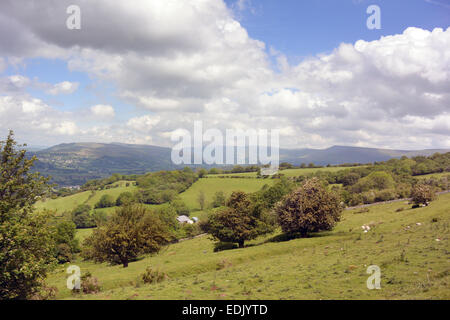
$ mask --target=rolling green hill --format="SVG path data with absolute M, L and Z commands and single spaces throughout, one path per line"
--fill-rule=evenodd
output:
M 426 208 L 410 209 L 411 205 L 401 202 L 372 206 L 369 212 L 360 213 L 357 209 L 345 211 L 342 220 L 333 231 L 319 233 L 310 238 L 298 239 L 285 242 L 273 242 L 274 236 L 257 239 L 249 243 L 247 248 L 214 253 L 212 241 L 206 236 L 167 246 L 160 254 L 146 257 L 130 264 L 128 268 L 99 264 L 78 260 L 71 263 L 80 266 L 82 274 L 89 271 L 98 279 L 102 287 L 100 294 L 74 295 L 66 287 L 66 265 L 61 265 L 49 277 L 47 284 L 58 288 L 57 299 L 450 299 L 450 291 L 448 287 L 450 279 L 449 256 L 450 194 L 443 194 Z M 168 274 L 168 279 L 158 284 L 147 285 L 142 283 L 139 276 L 150 266 Z M 366 271 L 369 265 L 378 265 L 381 269 L 381 290 L 368 290 L 366 286 L 368 275 Z M 364 234 L 361 225 L 372 224 L 372 230 Z M 399 207 L 406 209 L 398 212 Z
M 29 154 L 36 155 L 38 159 L 35 169 L 43 174 L 52 176 L 52 182 L 62 186 L 82 185 L 89 180 L 107 177 L 114 173 L 129 174 L 141 174 L 152 171 L 177 169 L 181 168 L 171 162 L 171 148 L 143 145 L 137 145 L 114 143 L 110 144 L 98 143 L 70 143 L 68 144 L 61 144 L 44 150 L 40 150 Z M 368 163 L 376 161 L 384 161 L 394 157 L 422 155 L 430 155 L 436 152 L 446 152 L 446 150 L 432 150 L 410 151 L 349 147 L 335 146 L 324 150 L 306 149 L 280 149 L 280 162 L 289 162 L 295 165 L 314 163 L 318 165 L 353 163 Z

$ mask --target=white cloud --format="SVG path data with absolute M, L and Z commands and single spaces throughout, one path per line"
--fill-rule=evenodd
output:
M 132 118 L 127 122 L 127 126 L 132 129 L 143 132 L 150 131 L 154 126 L 160 122 L 160 117 L 156 116 L 144 115 L 146 116 Z
M 115 111 L 113 107 L 109 105 L 94 105 L 96 106 L 92 106 L 90 110 L 94 116 L 105 118 L 110 118 L 115 116 Z
M 223 2 L 218 0 L 172 1 L 112 1 L 63 0 L 56 2 L 48 0 L 24 4 L 20 1 L 5 0 L 0 15 L 0 55 L 10 57 L 58 57 L 66 60 L 70 70 L 84 72 L 94 79 L 110 83 L 117 89 L 117 96 L 129 103 L 154 114 L 128 120 L 116 119 L 121 122 L 113 127 L 84 127 L 79 119 L 75 119 L 78 130 L 64 130 L 77 133 L 78 140 L 142 142 L 171 145 L 166 133 L 181 128 L 192 130 L 194 120 L 203 120 L 206 127 L 215 127 L 222 130 L 235 127 L 248 128 L 282 129 L 281 146 L 296 147 L 325 147 L 335 144 L 405 148 L 427 148 L 448 146 L 449 134 L 447 125 L 450 97 L 450 28 L 430 31 L 417 28 L 408 28 L 401 34 L 383 37 L 375 41 L 359 41 L 354 44 L 342 44 L 330 54 L 311 57 L 295 65 L 290 65 L 282 53 L 272 49 L 268 55 L 264 43 L 251 38 Z M 80 32 L 68 34 L 68 29 L 57 27 L 64 24 L 65 15 L 59 15 L 69 3 L 82 6 L 83 22 Z M 113 116 L 116 110 L 103 106 L 94 111 L 94 106 L 89 114 L 104 117 Z M 18 90 L 10 80 L 0 81 L 0 88 L 7 87 L 10 93 Z M 278 60 L 278 70 L 273 70 L 269 54 Z M 3 28 L 6 24 L 15 33 L 14 40 Z M 42 135 L 48 134 L 43 128 Z
M 53 95 L 66 94 L 70 94 L 76 91 L 79 85 L 79 83 L 75 82 L 64 81 L 56 84 L 51 87 L 51 88 L 47 90 L 47 93 Z

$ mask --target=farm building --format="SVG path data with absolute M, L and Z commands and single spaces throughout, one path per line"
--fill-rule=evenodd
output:
M 185 223 L 192 224 L 195 222 L 193 221 L 188 217 L 184 215 L 182 215 L 177 217 L 177 221 L 180 223 Z

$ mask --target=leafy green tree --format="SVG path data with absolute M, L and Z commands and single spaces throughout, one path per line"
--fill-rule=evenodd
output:
M 55 261 L 54 256 L 54 244 L 52 232 L 49 226 L 50 213 L 33 213 L 33 207 L 37 200 L 49 191 L 48 180 L 37 173 L 30 172 L 36 158 L 27 159 L 25 150 L 16 150 L 17 144 L 14 140 L 13 132 L 11 130 L 6 141 L 0 143 L 1 152 L 0 157 L 0 299 L 26 299 L 37 293 L 42 285 L 47 273 L 52 267 Z
M 80 252 L 79 241 L 75 238 L 76 232 L 76 225 L 71 221 L 63 221 L 56 225 L 55 229 L 54 238 L 55 242 L 57 246 L 56 253 L 56 257 L 59 263 L 70 262 L 73 258 L 73 254 Z
M 202 230 L 210 234 L 216 239 L 222 242 L 228 242 L 237 243 L 241 249 L 245 246 L 245 241 L 253 239 L 261 235 L 269 233 L 273 231 L 273 226 L 269 222 L 263 211 L 259 210 L 259 207 L 254 205 L 247 194 L 240 191 L 232 193 L 227 203 L 227 207 L 211 214 L 206 222 L 201 224 Z
M 226 201 L 226 199 L 225 194 L 221 191 L 217 191 L 214 196 L 211 204 L 213 208 L 217 208 L 225 205 Z
M 206 169 L 202 168 L 200 169 L 199 169 L 197 173 L 199 178 L 202 178 L 209 173 L 208 172 Z
M 129 262 L 134 260 L 143 254 L 158 253 L 162 246 L 170 241 L 170 234 L 163 222 L 154 214 L 146 208 L 140 205 L 132 205 L 119 208 L 110 218 L 106 223 L 95 229 L 92 235 L 85 240 L 82 254 L 85 258 L 100 262 L 120 263 L 124 267 L 128 267 Z
M 94 218 L 90 213 L 91 212 L 91 208 L 90 206 L 86 204 L 81 204 L 83 205 L 78 205 L 72 212 L 72 220 L 75 224 L 77 228 L 91 228 L 96 226 Z
M 132 192 L 124 192 L 120 194 L 116 201 L 116 206 L 121 206 L 128 205 L 132 204 L 136 200 Z
M 95 205 L 95 208 L 107 208 L 115 206 L 115 202 L 112 196 L 110 195 L 104 194 L 100 199 Z
M 309 232 L 314 232 L 332 229 L 336 223 L 340 220 L 342 209 L 339 198 L 333 193 L 328 191 L 323 185 L 320 180 L 316 178 L 309 179 L 299 188 L 284 198 L 281 202 L 276 205 L 274 210 L 277 214 L 279 223 L 284 233 L 291 234 L 300 233 L 301 237 L 306 237 Z

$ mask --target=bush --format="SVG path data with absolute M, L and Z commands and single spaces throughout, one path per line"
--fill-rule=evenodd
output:
M 101 288 L 100 286 L 97 278 L 92 276 L 92 274 L 88 271 L 82 275 L 80 279 L 81 281 L 81 291 L 86 294 L 94 294 L 100 292 Z
M 225 194 L 221 191 L 219 191 L 215 193 L 211 204 L 212 207 L 215 208 L 221 207 L 225 205 L 226 199 Z
M 316 177 L 307 181 L 299 188 L 284 198 L 274 209 L 277 215 L 280 226 L 285 233 L 300 233 L 304 238 L 310 232 L 314 232 L 332 229 L 336 223 L 340 220 L 342 209 L 339 198 L 335 194 L 328 191 Z
M 72 220 L 75 224 L 77 228 L 91 228 L 96 226 L 94 219 L 90 214 L 91 209 L 92 208 L 88 205 L 83 204 L 76 207 L 72 212 Z
M 73 260 L 73 254 L 71 249 L 67 244 L 63 243 L 59 244 L 58 243 L 56 250 L 56 258 L 60 264 L 63 263 L 69 262 Z
M 54 238 L 56 246 L 56 250 L 55 255 L 59 263 L 64 263 L 72 261 L 74 254 L 80 252 L 79 241 L 75 238 L 76 232 L 76 225 L 71 221 L 65 221 L 56 225 L 55 229 Z
M 433 201 L 435 199 L 435 195 L 434 191 L 432 187 L 424 184 L 419 183 L 414 186 L 412 190 L 411 197 L 414 204 L 416 206 L 424 205 L 428 206 L 429 202 Z
M 157 270 L 152 269 L 151 267 L 147 267 L 146 271 L 143 273 L 141 277 L 143 281 L 145 284 L 149 284 L 158 283 L 163 281 L 167 279 L 168 277 L 165 273 L 157 269 Z
M 116 201 L 116 206 L 121 206 L 128 205 L 132 204 L 136 200 L 132 193 L 130 192 L 124 192 L 120 194 Z
M 95 208 L 107 208 L 115 206 L 116 202 L 114 200 L 112 196 L 108 195 L 103 195 L 100 199 L 95 205 Z

